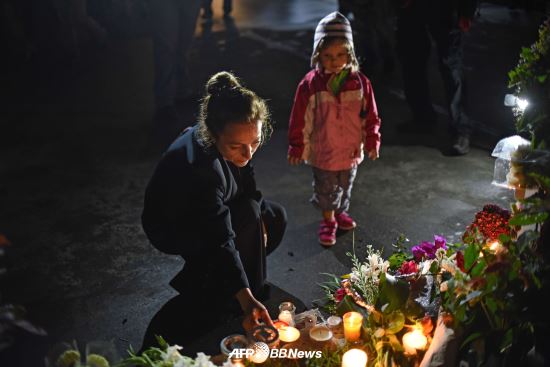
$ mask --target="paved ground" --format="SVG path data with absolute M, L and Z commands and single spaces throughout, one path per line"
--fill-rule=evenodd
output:
M 82 345 L 91 340 L 114 340 L 120 352 L 129 346 L 139 347 L 146 325 L 161 305 L 174 295 L 167 282 L 182 268 L 181 259 L 156 252 L 148 243 L 139 224 L 144 188 L 164 146 L 150 138 L 152 106 L 152 46 L 149 36 L 114 38 L 101 49 L 85 50 L 80 60 L 67 67 L 30 72 L 22 68 L 4 78 L 8 87 L 1 94 L 9 104 L 0 114 L 0 230 L 14 242 L 7 255 L 9 271 L 3 278 L 3 298 L 27 306 L 30 318 L 48 330 L 50 337 L 37 340 L 33 350 L 20 355 L 22 360 L 39 357 L 56 341 L 77 339 Z M 481 124 L 471 153 L 463 157 L 448 157 L 442 154 L 449 141 L 444 108 L 440 108 L 440 124 L 434 134 L 423 136 L 399 136 L 394 127 L 409 118 L 398 75 L 371 74 L 383 122 L 381 159 L 361 165 L 353 193 L 351 212 L 359 223 L 357 231 L 340 236 L 337 246 L 327 250 L 318 245 L 316 235 L 319 215 L 309 204 L 311 173 L 307 167 L 290 168 L 286 162 L 286 127 L 295 87 L 307 70 L 313 24 L 319 16 L 335 9 L 333 1 L 263 1 L 264 7 L 247 7 L 253 0 L 239 2 L 235 12 L 236 27 L 227 32 L 221 19 L 216 18 L 212 29 L 199 26 L 191 57 L 194 87 L 199 88 L 211 73 L 225 69 L 235 71 L 251 88 L 270 101 L 277 128 L 270 142 L 256 157 L 257 176 L 264 195 L 284 204 L 289 214 L 289 229 L 280 248 L 268 259 L 269 281 L 277 287 L 275 297 L 295 297 L 309 307 L 323 294 L 317 284 L 324 279 L 320 272 L 344 273 L 351 265 L 346 253 L 354 248 L 361 257 L 367 244 L 386 250 L 399 234 L 406 234 L 412 244 L 439 234 L 456 241 L 477 210 L 490 201 L 507 207 L 512 195 L 491 185 L 493 161 L 489 154 L 496 141 L 514 131 L 511 113 L 502 103 L 506 90 L 507 72 L 515 65 L 520 48 L 533 42 L 541 14 L 508 11 L 505 7 L 483 3 L 480 17 L 466 39 L 466 68 L 470 87 L 469 104 L 471 116 Z M 180 106 L 184 119 L 178 129 L 194 122 L 197 103 Z M 434 104 L 442 106 L 443 96 L 434 64 L 433 70 Z M 301 14 L 309 6 L 316 11 L 295 19 L 288 14 Z M 203 342 L 206 351 L 217 346 Z

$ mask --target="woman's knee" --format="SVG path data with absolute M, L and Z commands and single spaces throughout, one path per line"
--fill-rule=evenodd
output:
M 260 204 L 256 201 L 252 199 L 244 199 L 230 205 L 229 205 L 231 216 L 232 225 L 234 230 L 238 230 L 240 228 L 251 225 L 255 223 L 259 223 L 261 216 L 261 211 Z
M 264 207 L 262 213 L 262 217 L 267 233 L 267 252 L 268 254 L 278 247 L 281 242 L 287 227 L 288 220 L 286 211 L 283 206 L 277 203 L 265 200 L 264 201 Z

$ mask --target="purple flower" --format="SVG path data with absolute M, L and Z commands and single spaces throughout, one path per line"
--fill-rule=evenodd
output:
M 446 241 L 444 237 L 439 235 L 434 235 L 435 247 L 436 250 L 440 248 L 447 249 L 446 245 Z
M 429 242 L 425 241 L 420 244 L 413 247 L 412 252 L 414 257 L 417 262 L 421 261 L 425 259 L 434 259 L 435 257 L 436 250 L 440 248 L 446 249 L 446 241 L 444 237 L 435 234 L 434 239 L 434 243 Z

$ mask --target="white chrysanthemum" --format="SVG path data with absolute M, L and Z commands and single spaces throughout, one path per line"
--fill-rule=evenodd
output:
M 440 284 L 440 292 L 444 292 L 448 291 L 448 281 L 445 281 Z
M 182 347 L 178 345 L 175 345 L 167 347 L 166 351 L 161 353 L 162 358 L 164 362 L 169 362 L 176 363 L 180 361 L 183 357 L 179 352 L 182 348 Z

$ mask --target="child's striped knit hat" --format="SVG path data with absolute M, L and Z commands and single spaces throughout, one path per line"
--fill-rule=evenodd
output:
M 347 39 L 353 47 L 353 39 L 351 26 L 349 20 L 345 16 L 338 12 L 332 12 L 323 18 L 318 24 L 315 31 L 313 49 L 313 56 L 317 51 L 318 45 L 323 38 L 328 37 L 341 37 Z

